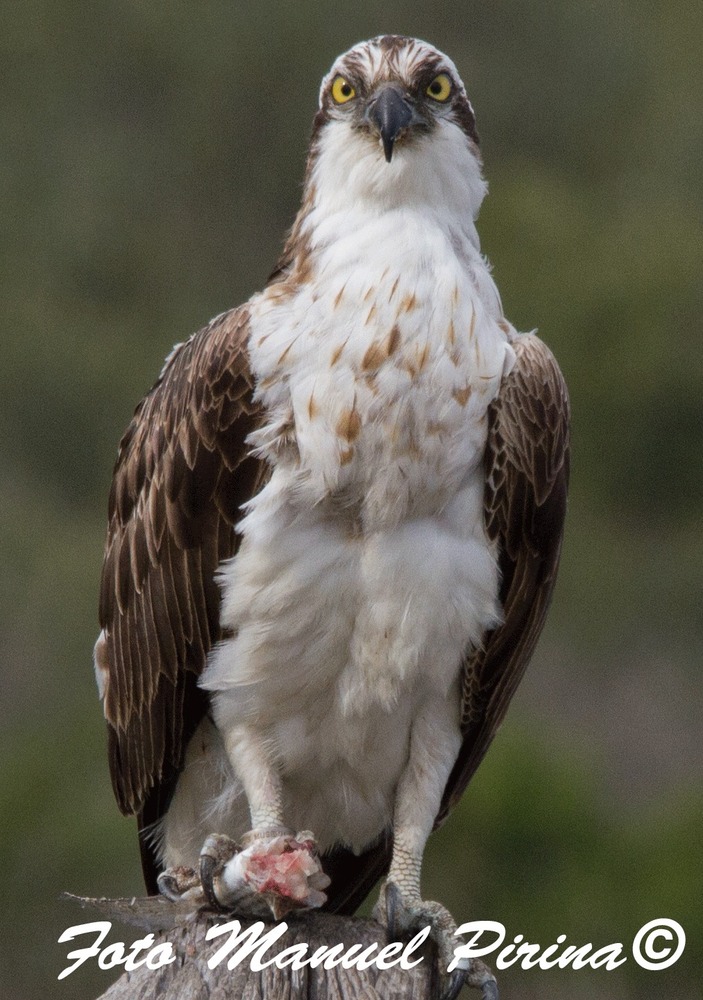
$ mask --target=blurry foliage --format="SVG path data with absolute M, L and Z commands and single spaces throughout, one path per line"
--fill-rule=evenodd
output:
M 701 855 L 700 817 L 703 801 L 700 788 L 676 802 L 643 810 L 636 822 L 621 815 L 616 804 L 595 791 L 593 777 L 584 766 L 590 762 L 568 751 L 555 761 L 546 745 L 520 724 L 509 726 L 498 738 L 450 825 L 435 837 L 426 863 L 428 884 L 434 869 L 433 889 L 461 920 L 498 919 L 506 926 L 506 946 L 520 932 L 528 942 L 549 946 L 563 933 L 568 937 L 564 945 L 593 943 L 595 949 L 618 941 L 628 962 L 614 972 L 583 970 L 523 970 L 514 965 L 499 981 L 510 996 L 567 997 L 585 995 L 654 997 L 658 991 L 657 975 L 638 968 L 629 948 L 639 928 L 652 919 L 665 916 L 678 920 L 687 932 L 687 949 L 678 963 L 666 972 L 672 996 L 695 996 L 703 954 L 699 887 L 694 858 Z M 447 858 L 456 859 L 453 873 L 442 870 Z
M 697 894 L 701 865 L 699 781 L 674 759 L 675 786 L 650 802 L 628 803 L 628 788 L 597 790 L 613 765 L 599 721 L 611 681 L 627 669 L 633 700 L 664 708 L 677 677 L 695 677 L 703 652 L 701 608 L 703 373 L 700 361 L 703 117 L 700 113 L 702 7 L 693 3 L 527 0 L 428 4 L 362 0 L 350 10 L 304 0 L 297 5 L 210 0 L 200 4 L 31 0 L 0 13 L 1 236 L 0 445 L 0 644 L 3 678 L 0 778 L 3 871 L 2 992 L 19 1000 L 37 996 L 91 997 L 106 983 L 106 974 L 84 968 L 64 983 L 54 983 L 67 951 L 54 944 L 62 928 L 89 918 L 56 900 L 61 889 L 101 895 L 141 891 L 132 824 L 119 818 L 109 790 L 102 724 L 90 668 L 105 505 L 116 444 L 129 416 L 174 342 L 262 286 L 295 212 L 320 77 L 338 53 L 363 37 L 390 30 L 426 37 L 454 57 L 475 105 L 491 191 L 478 226 L 509 316 L 522 330 L 537 326 L 557 355 L 570 384 L 574 414 L 573 486 L 563 567 L 545 643 L 533 666 L 532 700 L 522 695 L 457 815 L 435 839 L 427 863 L 427 893 L 445 899 L 461 920 L 483 915 L 546 945 L 565 931 L 571 941 L 628 941 L 641 924 L 661 914 L 677 918 L 690 934 L 686 958 L 666 975 L 669 995 L 697 997 L 703 918 Z M 655 996 L 664 985 L 629 962 L 616 973 L 502 973 L 509 996 Z M 593 732 L 556 698 L 563 662 L 592 702 Z M 647 664 L 665 664 L 650 698 Z M 570 755 L 551 737 L 562 730 L 574 737 Z

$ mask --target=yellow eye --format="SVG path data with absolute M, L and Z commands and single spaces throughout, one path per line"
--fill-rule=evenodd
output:
M 452 87 L 451 79 L 445 72 L 437 76 L 429 85 L 426 90 L 427 95 L 433 99 L 440 102 L 445 102 L 449 97 L 451 93 Z
M 337 104 L 343 104 L 356 97 L 356 90 L 343 76 L 337 76 L 334 81 L 332 87 L 332 97 Z

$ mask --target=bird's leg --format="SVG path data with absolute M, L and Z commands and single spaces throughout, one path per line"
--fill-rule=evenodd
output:
M 388 928 L 389 940 L 431 926 L 430 935 L 437 945 L 439 970 L 444 990 L 441 1000 L 453 1000 L 465 982 L 483 989 L 485 999 L 497 998 L 495 979 L 485 964 L 476 961 L 448 973 L 448 967 L 454 956 L 456 924 L 451 914 L 441 903 L 422 900 L 420 889 L 422 859 L 426 843 L 439 810 L 443 792 L 460 747 L 460 734 L 458 718 L 458 695 L 452 690 L 449 697 L 429 699 L 414 722 L 411 732 L 409 759 L 398 785 L 394 810 L 394 844 L 390 868 L 374 911 L 374 917 Z
M 204 893 L 210 904 L 216 907 L 244 911 L 252 915 L 264 916 L 271 912 L 277 920 L 291 909 L 320 906 L 327 900 L 323 891 L 331 882 L 322 870 L 313 834 L 307 831 L 295 834 L 285 826 L 283 816 L 283 797 L 281 776 L 261 734 L 246 726 L 235 726 L 226 734 L 225 745 L 232 766 L 242 784 L 250 808 L 251 830 L 241 838 L 241 847 L 226 837 L 215 834 L 208 838 L 201 852 L 200 876 Z

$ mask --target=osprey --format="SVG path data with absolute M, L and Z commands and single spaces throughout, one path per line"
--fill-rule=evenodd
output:
M 559 559 L 568 475 L 568 402 L 565 384 L 552 354 L 534 334 L 519 335 L 503 315 L 500 298 L 480 249 L 475 223 L 486 190 L 472 108 L 453 62 L 426 42 L 385 35 L 357 45 L 337 59 L 321 86 L 305 176 L 303 201 L 278 265 L 264 290 L 175 348 L 120 443 L 111 492 L 95 664 L 108 727 L 110 771 L 119 807 L 137 816 L 148 891 L 257 915 L 308 905 L 351 914 L 381 876 L 386 876 L 376 914 L 400 932 L 430 923 L 443 955 L 451 957 L 453 922 L 446 909 L 420 896 L 421 861 L 427 838 L 456 803 L 492 741 L 543 627 Z M 477 962 L 469 979 L 478 986 L 494 980 Z

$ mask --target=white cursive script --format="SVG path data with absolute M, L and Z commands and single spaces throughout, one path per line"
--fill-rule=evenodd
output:
M 313 968 L 320 966 L 327 970 L 336 967 L 366 969 L 373 965 L 380 969 L 388 969 L 396 965 L 408 970 L 419 964 L 423 957 L 410 959 L 423 945 L 430 933 L 430 927 L 425 927 L 407 943 L 393 942 L 381 948 L 375 942 L 365 947 L 361 944 L 322 946 L 309 955 L 310 946 L 302 941 L 270 956 L 266 954 L 288 930 L 288 925 L 283 922 L 269 928 L 262 922 L 257 922 L 243 929 L 238 919 L 227 923 L 214 925 L 206 932 L 206 939 L 210 940 L 229 933 L 228 939 L 207 961 L 212 970 L 228 958 L 227 968 L 232 970 L 248 957 L 252 971 L 260 971 L 272 965 L 282 969 L 289 966 L 296 971 L 308 965 Z M 58 979 L 64 979 L 89 959 L 96 958 L 100 969 L 109 970 L 121 965 L 129 972 L 143 966 L 155 970 L 176 960 L 172 945 L 168 942 L 155 945 L 153 933 L 128 945 L 121 941 L 102 947 L 112 925 L 107 921 L 97 921 L 68 927 L 60 936 L 59 943 L 71 941 L 82 935 L 93 934 L 95 939 L 87 946 L 73 950 L 66 957 L 74 962 L 59 974 Z
M 566 934 L 559 934 L 554 943 L 544 948 L 539 944 L 527 942 L 522 934 L 517 934 L 511 943 L 502 948 L 493 960 L 495 967 L 501 971 L 519 963 L 521 968 L 527 970 L 534 968 L 548 970 L 554 967 L 580 969 L 587 967 L 612 971 L 627 961 L 622 943 L 616 942 L 595 949 L 592 943 L 565 946 Z M 637 964 L 644 968 L 655 970 L 668 968 L 676 962 L 685 949 L 686 935 L 680 924 L 668 918 L 661 918 L 649 922 L 640 929 L 632 944 L 632 954 Z M 505 941 L 506 929 L 502 923 L 487 920 L 464 923 L 455 931 L 455 936 L 471 935 L 469 941 L 454 949 L 454 957 L 448 968 L 449 973 L 458 967 L 469 968 L 472 960 L 495 952 Z M 663 947 L 655 948 L 653 942 L 665 941 Z M 480 942 L 484 934 L 493 935 L 486 941 Z
M 150 933 L 145 937 L 134 942 L 126 954 L 124 942 L 119 941 L 104 948 L 101 947 L 111 928 L 111 921 L 97 921 L 73 926 L 66 929 L 58 939 L 59 943 L 73 940 L 79 936 L 92 933 L 97 935 L 90 946 L 72 951 L 67 956 L 69 960 L 75 959 L 74 964 L 61 972 L 57 978 L 61 980 L 69 975 L 90 958 L 97 958 L 99 968 L 107 970 L 123 965 L 126 971 L 133 971 L 143 965 L 150 969 L 155 970 L 174 961 L 176 957 L 169 942 L 154 945 L 154 935 Z M 143 957 L 138 958 L 141 952 Z
M 376 942 L 365 947 L 355 944 L 345 949 L 345 945 L 321 946 L 309 956 L 310 946 L 303 942 L 291 946 L 270 957 L 265 957 L 267 951 L 288 930 L 285 923 L 278 924 L 264 934 L 265 926 L 262 922 L 255 923 L 243 930 L 239 921 L 235 920 L 228 923 L 211 927 L 205 936 L 209 940 L 229 932 L 229 940 L 208 960 L 208 966 L 213 969 L 229 956 L 227 967 L 232 970 L 251 954 L 250 967 L 253 971 L 260 971 L 274 964 L 281 969 L 289 966 L 296 971 L 306 966 L 331 969 L 338 965 L 347 968 L 355 967 L 363 971 L 373 965 L 381 969 L 388 969 L 395 965 L 407 970 L 419 964 L 422 957 L 410 962 L 410 956 L 420 948 L 430 933 L 430 926 L 425 927 L 407 944 L 396 942 L 387 945 L 380 950 Z
M 382 970 L 397 966 L 408 971 L 421 963 L 423 957 L 417 955 L 430 934 L 430 926 L 423 928 L 408 943 L 394 942 L 379 948 L 379 943 L 321 946 L 312 951 L 309 944 L 300 942 L 273 953 L 269 953 L 289 929 L 285 922 L 271 926 L 258 921 L 244 928 L 237 919 L 208 928 L 207 941 L 229 935 L 207 962 L 212 970 L 226 960 L 230 971 L 247 959 L 252 971 L 261 971 L 271 966 L 299 970 L 305 967 L 331 969 L 337 966 L 365 970 L 372 966 Z M 626 961 L 623 943 L 610 943 L 594 950 L 593 944 L 566 945 L 566 935 L 561 934 L 548 947 L 526 941 L 520 933 L 505 947 L 506 927 L 500 922 L 485 920 L 463 923 L 454 934 L 458 937 L 468 937 L 467 941 L 456 947 L 448 971 L 470 968 L 472 961 L 498 951 L 493 963 L 499 971 L 517 964 L 523 969 L 584 968 L 614 970 Z M 176 955 L 170 942 L 155 943 L 154 935 L 150 933 L 128 945 L 121 941 L 104 945 L 112 925 L 108 920 L 70 926 L 60 935 L 59 944 L 90 934 L 94 936 L 91 943 L 68 953 L 67 958 L 73 962 L 58 975 L 59 980 L 66 978 L 89 959 L 95 958 L 100 969 L 109 970 L 122 965 L 127 972 L 143 966 L 153 971 L 176 961 Z M 686 936 L 680 924 L 668 917 L 650 921 L 639 930 L 631 945 L 632 955 L 638 965 L 649 970 L 667 969 L 679 959 L 685 948 Z

